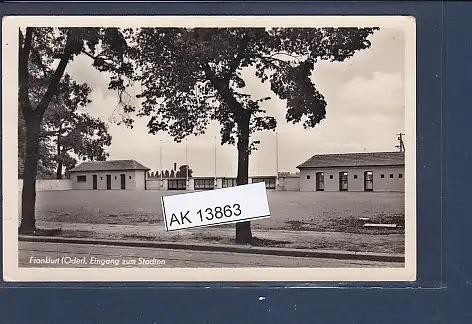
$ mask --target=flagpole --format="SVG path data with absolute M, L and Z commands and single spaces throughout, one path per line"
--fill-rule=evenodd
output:
M 186 138 L 185 143 L 185 151 L 186 167 L 186 180 L 188 185 L 188 174 L 189 176 L 188 168 L 189 170 L 188 163 L 188 146 L 187 142 L 188 142 Z
M 276 186 L 278 186 L 279 172 L 279 164 L 278 147 L 278 133 L 276 132 L 276 163 Z
M 214 142 L 214 176 L 216 180 L 217 174 L 217 156 L 216 152 L 217 144 L 216 136 L 215 135 Z
M 160 147 L 159 145 L 160 153 L 160 184 L 161 188 L 163 186 L 162 182 L 163 178 L 162 169 L 162 140 L 160 140 Z

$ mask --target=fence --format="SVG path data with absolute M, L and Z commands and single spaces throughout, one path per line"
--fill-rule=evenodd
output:
M 153 178 L 146 179 L 146 190 L 206 190 L 224 188 L 236 186 L 236 178 L 229 178 L 219 177 L 215 179 L 211 177 L 192 177 L 187 180 L 184 178 L 163 178 L 161 183 L 161 179 Z M 249 177 L 248 183 L 265 182 L 267 189 L 276 189 L 276 176 L 269 176 L 267 177 Z M 298 177 L 293 184 L 289 185 L 289 189 L 280 188 L 280 190 L 298 190 L 291 187 L 298 188 Z

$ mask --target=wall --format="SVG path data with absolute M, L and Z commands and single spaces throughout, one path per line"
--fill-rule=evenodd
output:
M 299 191 L 300 189 L 300 177 L 298 176 L 280 176 L 278 180 L 278 183 L 277 190 L 290 191 Z
M 164 188 L 161 188 L 161 183 L 160 179 L 147 179 L 146 182 L 146 189 L 149 190 L 160 190 Z
M 43 179 L 39 180 L 36 180 L 36 191 L 40 191 L 61 190 L 71 190 L 72 188 L 72 181 L 68 179 L 59 179 L 61 180 L 53 179 Z M 22 179 L 18 179 L 18 191 L 22 191 L 23 185 L 23 181 Z
M 217 189 L 222 188 L 223 188 L 223 179 L 221 178 L 217 178 L 216 181 L 216 187 Z
M 135 190 L 145 190 L 146 188 L 146 181 L 145 179 L 147 172 L 139 170 L 134 171 L 135 174 L 134 179 L 134 186 Z
M 405 184 L 404 182 L 405 172 L 403 167 L 385 167 L 383 168 L 378 168 L 376 173 L 374 171 L 374 191 L 400 191 L 405 192 Z M 403 176 L 403 178 L 399 178 L 400 172 Z M 393 178 L 389 178 L 390 174 L 393 174 Z M 381 174 L 384 174 L 384 178 L 381 178 Z
M 93 175 L 97 175 L 97 190 L 106 190 L 107 186 L 106 175 L 111 175 L 111 190 L 121 190 L 121 174 L 125 174 L 126 185 L 126 189 L 129 190 L 144 189 L 144 171 L 139 171 L 132 170 L 128 171 L 117 171 L 107 172 L 103 171 L 97 172 L 71 172 L 72 189 L 85 190 L 93 190 Z M 77 177 L 77 176 L 86 175 L 86 182 L 77 182 Z M 136 185 L 138 180 L 138 186 Z
M 395 191 L 404 192 L 404 166 L 397 166 L 395 167 L 384 167 L 338 168 L 301 169 L 300 174 L 300 191 L 316 191 L 316 172 L 324 172 L 324 191 L 339 191 L 339 172 L 348 172 L 348 191 L 364 191 L 364 171 L 373 171 L 373 191 Z M 393 179 L 389 178 L 390 174 L 393 174 Z M 399 178 L 399 174 L 403 174 L 403 178 Z M 381 178 L 381 174 L 384 174 L 384 178 Z M 354 175 L 357 175 L 357 179 L 354 179 Z M 333 179 L 329 179 L 332 174 Z M 306 178 L 310 175 L 310 179 Z
M 193 178 L 189 178 L 187 182 L 186 181 L 187 188 L 186 186 L 186 190 L 194 190 L 194 180 Z

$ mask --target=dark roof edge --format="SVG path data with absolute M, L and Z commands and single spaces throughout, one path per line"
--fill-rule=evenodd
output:
M 305 166 L 301 165 L 297 166 L 298 169 L 307 168 L 347 168 L 366 167 L 384 167 L 401 166 L 405 166 L 405 163 L 400 163 L 396 164 L 371 164 L 351 165 L 346 165 L 322 166 Z
M 74 170 L 74 169 L 67 171 L 70 172 L 105 172 L 122 171 L 149 171 L 152 169 L 146 168 L 125 168 L 123 169 L 102 170 Z

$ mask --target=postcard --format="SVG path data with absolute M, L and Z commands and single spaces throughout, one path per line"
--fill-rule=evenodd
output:
M 2 71 L 3 265 L 4 281 L 21 282 L 84 281 L 237 282 L 416 281 L 416 34 L 414 17 L 386 16 L 12 16 L 3 18 Z

